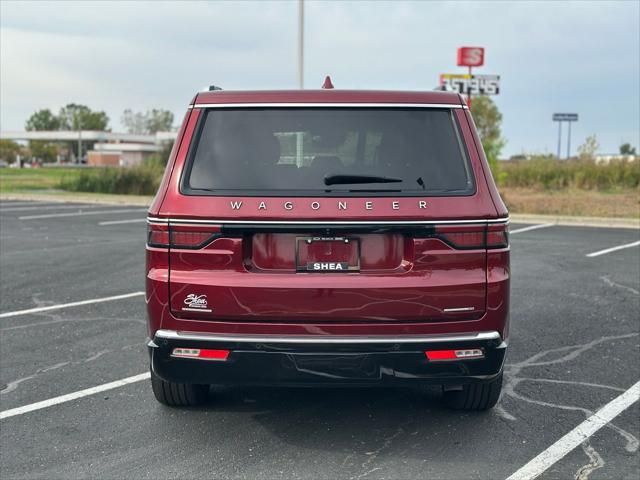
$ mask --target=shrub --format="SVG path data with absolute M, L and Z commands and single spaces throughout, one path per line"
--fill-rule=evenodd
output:
M 75 177 L 62 179 L 60 187 L 65 190 L 79 192 L 87 192 L 142 195 L 152 195 L 156 193 L 164 170 L 156 166 L 143 165 L 132 167 L 114 167 L 85 169 Z
M 549 156 L 539 156 L 529 160 L 513 162 L 500 162 L 500 175 L 496 175 L 499 186 L 547 189 L 564 189 L 569 188 L 591 190 L 639 189 L 640 184 L 640 161 L 615 161 L 599 164 L 591 160 L 574 159 L 561 161 Z

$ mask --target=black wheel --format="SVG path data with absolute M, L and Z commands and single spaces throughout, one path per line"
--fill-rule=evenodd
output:
M 464 385 L 462 390 L 456 390 L 444 391 L 444 401 L 447 406 L 453 409 L 475 411 L 480 411 L 489 409 L 495 406 L 500 396 L 502 385 L 503 374 L 501 373 L 497 377 L 488 382 Z
M 158 402 L 171 407 L 183 407 L 199 405 L 206 401 L 209 388 L 208 385 L 177 383 L 164 381 L 151 371 L 151 382 L 154 395 Z

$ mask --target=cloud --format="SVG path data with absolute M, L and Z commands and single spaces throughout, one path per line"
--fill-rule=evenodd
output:
M 306 87 L 316 88 L 329 73 L 338 88 L 433 89 L 440 73 L 461 71 L 455 64 L 455 50 L 465 44 L 486 46 L 486 66 L 477 72 L 501 74 L 502 94 L 495 98 L 504 115 L 504 135 L 508 139 L 507 154 L 529 151 L 555 151 L 556 127 L 549 118 L 554 111 L 576 111 L 582 116 L 574 128 L 574 146 L 592 132 L 597 134 L 603 150 L 614 151 L 622 140 L 639 144 L 640 7 L 637 2 L 342 2 L 306 1 L 305 71 Z M 76 101 L 108 112 L 116 129 L 123 109 L 170 108 L 179 119 L 195 90 L 214 82 L 230 89 L 295 88 L 297 2 L 76 2 L 36 3 L 0 2 L 0 120 L 3 129 L 21 129 L 27 117 L 37 108 L 54 108 Z

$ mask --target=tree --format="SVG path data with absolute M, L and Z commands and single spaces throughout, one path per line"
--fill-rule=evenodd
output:
M 51 163 L 56 161 L 59 152 L 58 150 L 58 146 L 54 143 L 47 142 L 43 141 L 30 141 L 29 146 L 31 153 L 31 157 L 39 160 L 44 163 Z
M 583 160 L 593 160 L 595 153 L 599 150 L 600 146 L 597 141 L 596 134 L 587 137 L 584 143 L 578 147 L 579 158 Z
M 502 115 L 493 101 L 487 96 L 474 97 L 472 104 L 472 114 L 488 161 L 494 173 L 498 166 L 499 157 L 506 142 L 501 135 L 501 131 Z
M 22 149 L 20 145 L 12 140 L 4 139 L 0 139 L 0 160 L 6 161 L 8 163 L 13 163 L 16 159 L 18 154 L 20 154 Z
M 76 104 L 71 103 L 61 108 L 58 116 L 61 130 L 94 130 L 103 131 L 108 130 L 109 118 L 104 111 L 93 111 L 88 107 L 84 105 Z M 74 152 L 76 159 L 82 158 L 82 147 L 78 145 L 78 142 L 69 142 L 69 150 Z M 92 143 L 87 147 L 92 149 Z
M 41 109 L 32 114 L 26 122 L 25 127 L 26 131 L 54 131 L 60 129 L 60 120 L 48 109 Z M 58 150 L 56 145 L 49 142 L 38 140 L 33 140 L 29 142 L 29 148 L 32 158 L 36 158 L 44 162 L 51 162 L 57 159 Z
M 45 131 L 58 130 L 60 126 L 59 119 L 48 109 L 41 109 L 32 114 L 27 121 L 24 128 L 28 131 Z
M 121 122 L 126 129 L 128 133 L 135 134 L 142 134 L 146 133 L 147 123 L 146 118 L 144 113 L 140 112 L 134 112 L 130 109 L 126 109 L 123 113 L 121 117 Z
M 173 113 L 167 110 L 159 109 L 153 109 L 149 112 L 147 112 L 147 129 L 149 133 L 155 133 L 161 131 L 170 131 L 173 126 L 174 117 Z
M 631 144 L 627 143 L 623 143 L 625 144 L 620 145 L 619 150 L 621 155 L 636 155 L 636 148 L 631 146 Z
M 58 116 L 61 130 L 96 130 L 103 131 L 108 130 L 109 118 L 104 111 L 92 111 L 88 106 L 71 103 L 61 109 Z
M 170 131 L 173 125 L 174 117 L 173 113 L 167 110 L 161 109 L 153 109 L 145 113 L 141 112 L 136 112 L 128 109 L 123 112 L 121 121 L 129 133 L 140 134 L 153 134 L 160 131 Z

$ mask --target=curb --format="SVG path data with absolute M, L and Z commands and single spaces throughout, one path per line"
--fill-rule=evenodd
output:
M 537 224 L 550 224 L 566 226 L 577 226 L 603 228 L 617 228 L 640 229 L 640 218 L 635 219 L 629 218 L 593 217 L 564 216 L 554 215 L 530 214 L 521 214 L 515 213 L 510 215 L 510 223 Z
M 0 200 L 15 201 L 21 200 L 24 201 L 34 201 L 50 203 L 80 203 L 95 204 L 133 206 L 138 206 L 149 207 L 154 197 L 127 195 L 122 196 L 105 194 L 105 197 L 98 197 L 90 195 L 85 195 L 81 194 L 75 195 L 58 195 L 36 194 L 0 194 Z

